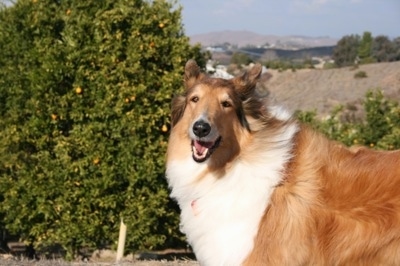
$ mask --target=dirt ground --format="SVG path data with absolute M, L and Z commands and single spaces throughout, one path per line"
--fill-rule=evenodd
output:
M 183 250 L 168 250 L 157 252 L 144 252 L 133 255 L 126 255 L 120 262 L 116 263 L 116 252 L 111 250 L 102 250 L 100 251 L 95 251 L 90 258 L 81 258 L 71 262 L 69 262 L 59 258 L 49 259 L 41 259 L 35 260 L 29 259 L 21 255 L 0 254 L 0 266 L 82 266 L 106 266 L 111 265 L 126 266 L 130 265 L 145 266 L 199 266 L 198 262 L 195 261 L 193 253 Z
M 84 261 L 76 262 L 78 261 L 71 262 L 67 262 L 59 259 L 51 260 L 52 259 L 44 260 L 30 260 L 22 258 L 9 257 L 5 256 L 0 256 L 0 265 L 3 266 L 109 266 L 113 265 L 117 266 L 129 266 L 133 265 L 138 266 L 199 266 L 198 262 L 191 260 L 174 260 L 170 261 L 166 260 L 131 260 L 125 259 L 118 263 L 115 262 L 115 260 L 111 261 L 96 262 L 92 261 Z
M 41 261 L 37 262 L 29 261 L 19 261 L 1 260 L 0 258 L 0 265 L 5 266 L 107 266 L 111 265 L 126 266 L 130 265 L 141 266 L 196 266 L 200 265 L 196 262 L 190 261 L 137 261 L 133 262 L 111 263 L 93 263 L 79 262 L 81 263 L 73 262 L 68 263 L 61 261 Z
M 138 261 L 115 263 L 101 263 L 79 262 L 67 262 L 54 260 L 40 261 L 20 261 L 6 260 L 0 259 L 0 265 L 5 266 L 109 266 L 113 265 L 124 266 L 132 265 L 139 266 L 198 266 L 199 264 L 193 261 Z

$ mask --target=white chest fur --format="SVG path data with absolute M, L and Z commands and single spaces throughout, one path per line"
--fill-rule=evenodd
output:
M 238 161 L 221 179 L 216 177 L 210 172 L 200 180 L 196 180 L 199 174 L 207 169 L 206 163 L 199 164 L 189 158 L 185 161 L 173 161 L 167 163 L 167 177 L 172 190 L 171 196 L 177 200 L 181 209 L 181 229 L 186 235 L 189 242 L 192 246 L 197 257 L 202 265 L 240 265 L 252 249 L 254 238 L 258 230 L 259 223 L 269 202 L 270 196 L 274 188 L 281 179 L 281 172 L 283 164 L 287 159 L 286 155 L 272 158 L 264 158 L 258 162 L 247 163 Z

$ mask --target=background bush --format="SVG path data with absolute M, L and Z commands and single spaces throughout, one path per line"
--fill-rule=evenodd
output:
M 356 35 L 346 35 L 339 40 L 333 52 L 332 58 L 338 67 L 349 66 L 356 64 L 365 64 L 377 62 L 391 62 L 400 60 L 400 37 L 397 37 L 391 40 L 388 36 L 381 35 L 374 37 L 372 36 L 371 32 L 365 31 L 362 36 Z
M 367 73 L 364 71 L 358 71 L 354 74 L 354 78 L 358 79 L 360 78 L 364 78 L 368 77 Z
M 311 125 L 318 130 L 322 132 L 331 139 L 342 142 L 348 146 L 357 145 L 362 145 L 377 149 L 389 150 L 400 149 L 400 107 L 397 101 L 384 97 L 383 92 L 379 90 L 371 90 L 367 93 L 363 102 L 364 116 L 362 119 L 343 119 L 344 107 L 340 106 L 333 110 L 329 117 L 322 119 L 317 118 L 317 113 L 313 111 L 297 112 L 297 116 L 301 121 Z
M 36 247 L 46 247 L 55 243 L 61 244 L 71 259 L 81 247 L 101 247 L 116 243 L 121 217 L 128 225 L 127 250 L 152 249 L 182 241 L 178 228 L 178 216 L 170 199 L 164 176 L 164 162 L 169 126 L 169 107 L 172 95 L 181 87 L 183 65 L 188 58 L 196 58 L 201 65 L 205 63 L 198 47 L 191 47 L 182 29 L 181 11 L 176 2 L 157 0 L 153 1 L 137 0 L 86 0 L 19 0 L 12 6 L 0 10 L 0 195 L 0 222 L 12 233 Z

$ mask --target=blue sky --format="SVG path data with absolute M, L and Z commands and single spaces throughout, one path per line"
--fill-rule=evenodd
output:
M 400 0 L 180 0 L 183 10 L 182 14 L 185 33 L 190 36 L 196 34 L 225 30 L 246 30 L 268 35 L 301 35 L 313 37 L 326 36 L 337 38 L 352 34 L 361 34 L 365 31 L 370 31 L 373 36 L 384 35 L 391 37 L 400 37 Z

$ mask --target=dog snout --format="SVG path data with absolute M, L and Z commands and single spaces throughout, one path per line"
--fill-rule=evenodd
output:
M 211 128 L 210 124 L 202 120 L 198 121 L 196 121 L 193 126 L 193 132 L 196 136 L 201 138 L 206 136 L 210 133 L 211 129 Z

